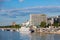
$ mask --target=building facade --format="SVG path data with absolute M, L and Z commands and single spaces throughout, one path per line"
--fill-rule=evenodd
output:
M 54 18 L 52 17 L 48 18 L 47 19 L 47 23 L 49 24 L 53 24 L 54 22 Z
M 12 25 L 15 26 L 16 24 L 16 22 L 12 22 Z
M 40 25 L 40 24 L 42 21 L 47 22 L 47 16 L 44 14 L 30 14 L 30 25 L 34 25 L 35 26 Z
M 55 23 L 60 23 L 60 16 L 58 16 L 54 18 L 54 23 L 57 22 Z
M 60 23 L 60 16 L 54 16 L 56 17 L 51 17 L 47 19 L 48 24 Z

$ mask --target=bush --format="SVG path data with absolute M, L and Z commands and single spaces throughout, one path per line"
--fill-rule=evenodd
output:
M 41 26 L 40 24 L 41 27 L 46 27 L 46 22 L 41 22 Z

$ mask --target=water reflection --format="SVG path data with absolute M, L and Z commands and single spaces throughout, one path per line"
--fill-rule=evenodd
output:
M 31 35 L 31 40 L 54 40 L 54 34 L 49 34 L 39 33 L 35 33 Z
M 22 35 L 20 32 L 20 40 L 31 40 L 31 38 L 30 34 L 23 33 Z
M 20 37 L 18 32 L 14 32 L 6 31 L 0 31 L 0 40 L 18 40 L 16 39 L 20 40 L 19 37 Z
M 23 34 L 19 32 L 15 32 L 5 31 L 1 31 L 0 29 L 0 40 L 60 40 L 60 35 L 54 34 L 50 34 L 38 33 L 28 33 L 30 34 L 23 33 Z

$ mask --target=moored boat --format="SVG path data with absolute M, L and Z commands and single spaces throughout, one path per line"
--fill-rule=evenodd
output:
M 23 27 L 22 27 L 19 29 L 20 33 L 30 33 L 29 28 Z

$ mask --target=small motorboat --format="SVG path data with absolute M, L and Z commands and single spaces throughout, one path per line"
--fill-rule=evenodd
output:
M 9 31 L 11 30 L 7 29 L 5 30 Z
M 30 32 L 33 33 L 34 33 L 34 31 L 33 26 L 30 26 Z
M 29 30 L 31 31 L 29 32 L 34 33 L 34 30 L 32 29 Z

